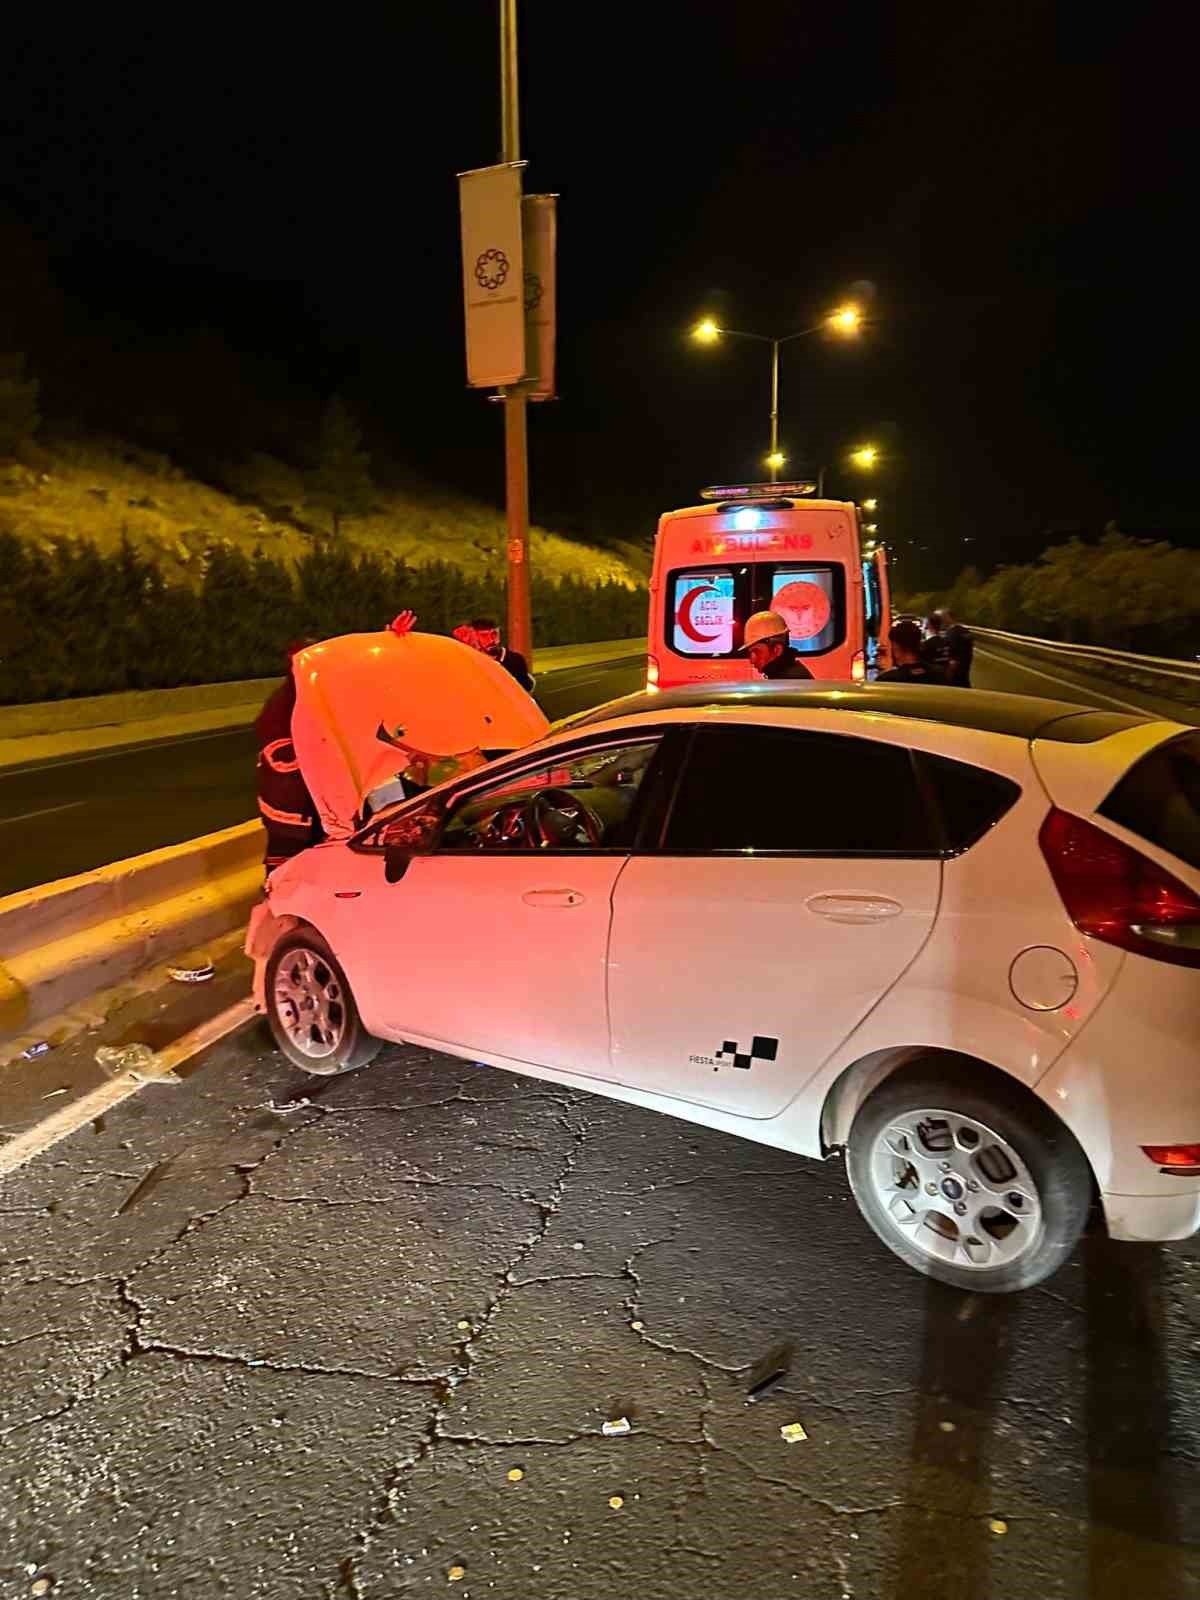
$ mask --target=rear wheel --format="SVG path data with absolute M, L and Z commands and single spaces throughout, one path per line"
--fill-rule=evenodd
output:
M 325 941 L 313 929 L 299 929 L 284 935 L 269 958 L 266 976 L 267 1017 L 278 1048 L 295 1065 L 308 1072 L 324 1076 L 352 1070 L 368 1064 L 382 1047 L 382 1042 L 365 1031 L 343 971 Z
M 1023 1088 L 960 1067 L 938 1068 L 929 1062 L 888 1079 L 863 1103 L 852 1127 L 846 1150 L 848 1178 L 863 1216 L 886 1245 L 920 1273 L 962 1289 L 999 1293 L 1031 1286 L 1049 1277 L 1073 1250 L 1085 1226 L 1092 1198 L 1092 1179 L 1085 1155 L 1069 1130 Z

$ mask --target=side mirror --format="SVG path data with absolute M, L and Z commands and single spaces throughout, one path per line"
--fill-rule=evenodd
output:
M 405 874 L 414 855 L 431 853 L 437 846 L 444 818 L 444 806 L 431 804 L 431 806 L 398 818 L 381 830 L 379 841 L 384 850 L 386 880 L 390 883 L 398 882 Z
M 387 844 L 384 848 L 385 872 L 386 881 L 390 884 L 400 881 L 406 873 L 413 857 L 409 849 L 399 844 Z

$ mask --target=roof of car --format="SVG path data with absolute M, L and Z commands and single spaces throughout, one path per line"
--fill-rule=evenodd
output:
M 982 690 L 903 683 L 854 685 L 824 682 L 792 683 L 785 687 L 771 682 L 704 685 L 626 696 L 569 720 L 571 730 L 628 716 L 678 709 L 699 711 L 711 707 L 826 709 L 842 712 L 880 713 L 997 733 L 1031 740 L 1035 738 L 1067 743 L 1090 743 L 1150 722 L 1153 718 L 1097 710 L 1069 702 Z

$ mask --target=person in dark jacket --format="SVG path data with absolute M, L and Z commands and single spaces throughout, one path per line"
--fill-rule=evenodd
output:
M 746 624 L 742 650 L 759 676 L 769 680 L 811 680 L 813 675 L 790 644 L 787 621 L 777 612 L 767 610 L 752 615 Z
M 274 868 L 324 837 L 315 806 L 302 777 L 292 741 L 291 723 L 296 701 L 294 658 L 309 642 L 299 640 L 288 647 L 286 677 L 265 703 L 255 723 L 257 749 L 256 784 L 259 813 L 267 834 L 264 861 L 265 874 L 269 877 Z
M 889 669 L 878 673 L 875 682 L 904 682 L 942 684 L 945 680 L 941 673 L 923 659 L 923 638 L 920 626 L 916 621 L 905 619 L 895 624 L 890 633 L 889 643 L 892 665 Z
M 499 624 L 491 617 L 477 617 L 460 629 L 455 629 L 455 637 L 494 659 L 527 691 L 532 691 L 535 681 L 525 656 L 502 645 Z
M 970 687 L 974 645 L 970 631 L 955 621 L 947 608 L 940 608 L 929 616 L 923 657 L 930 666 L 942 673 L 946 683 L 957 686 Z

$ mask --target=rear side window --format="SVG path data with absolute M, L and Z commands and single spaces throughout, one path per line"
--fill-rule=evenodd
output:
M 1099 808 L 1099 813 L 1193 867 L 1200 868 L 1200 733 L 1188 733 L 1154 749 L 1127 772 Z
M 829 856 L 933 856 L 940 853 L 936 830 L 907 748 L 845 736 L 742 725 L 697 730 L 669 818 L 663 848 L 674 853 L 775 852 Z
M 954 760 L 921 752 L 916 758 L 932 793 L 941 819 L 945 849 L 952 854 L 962 853 L 976 843 L 1015 803 L 1021 792 L 1017 783 L 996 773 Z

